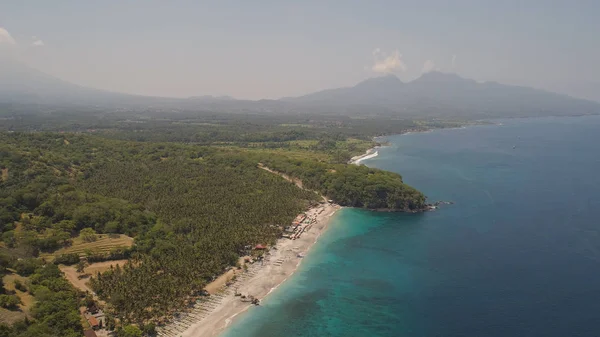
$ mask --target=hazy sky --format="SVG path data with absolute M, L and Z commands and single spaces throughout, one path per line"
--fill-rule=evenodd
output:
M 45 72 L 78 84 L 121 92 L 166 96 L 219 95 L 227 94 L 240 98 L 273 98 L 302 94 L 326 88 L 352 85 L 359 81 L 382 73 L 393 72 L 405 81 L 416 78 L 424 71 L 435 69 L 456 72 L 465 77 L 531 86 L 600 99 L 600 1 L 494 0 L 335 1 L 313 0 L 293 1 L 149 1 L 63 1 L 59 0 L 19 1 L 0 2 L 0 44 L 11 47 L 22 61 Z

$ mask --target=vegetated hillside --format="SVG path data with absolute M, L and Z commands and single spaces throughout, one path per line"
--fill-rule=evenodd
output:
M 357 141 L 316 139 L 305 145 L 297 144 L 296 150 L 269 147 L 246 149 L 235 147 L 224 148 L 168 143 L 120 141 L 85 135 L 48 133 L 0 133 L 0 167 L 2 174 L 0 185 L 0 227 L 7 267 L 14 267 L 16 255 L 36 266 L 44 265 L 36 256 L 65 250 L 78 236 L 80 241 L 101 233 L 126 234 L 135 238 L 135 246 L 86 256 L 89 261 L 131 258 L 132 263 L 93 277 L 92 285 L 97 294 L 111 305 L 109 312 L 123 323 L 143 324 L 172 314 L 195 297 L 205 284 L 229 266 L 235 265 L 248 244 L 271 243 L 281 235 L 282 228 L 310 204 L 320 199 L 316 193 L 302 190 L 278 176 L 258 168 L 258 161 L 271 163 L 282 171 L 286 164 L 296 166 L 291 172 L 306 180 L 307 184 L 345 205 L 372 208 L 386 207 L 410 211 L 419 209 L 425 199 L 420 193 L 404 185 L 398 175 L 360 167 L 324 162 L 318 158 L 335 158 L 336 149 L 346 149 Z M 57 255 L 55 263 L 77 263 L 78 254 Z

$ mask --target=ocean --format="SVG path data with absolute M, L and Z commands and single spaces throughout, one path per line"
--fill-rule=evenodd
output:
M 401 173 L 406 182 L 424 192 L 431 201 L 441 200 L 455 202 L 423 214 L 378 213 L 355 209 L 343 209 L 335 215 L 328 229 L 305 258 L 297 272 L 256 307 L 240 315 L 222 336 L 368 336 L 455 337 L 536 336 L 553 337 L 580 336 L 599 337 L 600 330 L 600 117 L 592 117 L 503 120 L 500 125 L 487 125 L 386 137 L 391 145 L 378 150 L 379 155 L 362 164 Z

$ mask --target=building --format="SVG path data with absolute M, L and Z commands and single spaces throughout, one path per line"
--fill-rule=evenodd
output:
M 298 215 L 293 221 L 293 225 L 297 225 L 301 223 L 305 220 L 306 216 L 307 215 L 303 213 L 303 214 Z
M 95 330 L 99 329 L 99 324 L 97 319 L 96 318 L 96 317 L 90 315 L 90 316 L 87 317 L 88 323 L 89 323 L 93 330 Z

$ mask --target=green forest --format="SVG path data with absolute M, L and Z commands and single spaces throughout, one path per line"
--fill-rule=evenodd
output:
M 210 144 L 172 139 L 169 133 L 155 131 L 153 140 L 135 140 L 118 130 L 108 133 L 0 132 L 0 224 L 2 273 L 27 277 L 27 290 L 36 300 L 26 320 L 0 325 L 0 337 L 45 336 L 80 336 L 82 329 L 77 309 L 89 300 L 89 295 L 75 289 L 63 277 L 57 265 L 70 265 L 107 260 L 128 259 L 126 264 L 92 276 L 91 285 L 97 295 L 107 303 L 105 309 L 115 330 L 123 332 L 123 328 L 134 326 L 152 335 L 153 325 L 163 321 L 200 296 L 204 286 L 246 254 L 247 245 L 273 243 L 297 214 L 322 200 L 320 194 L 344 206 L 414 212 L 426 209 L 425 198 L 420 192 L 404 184 L 400 175 L 366 167 L 346 164 L 347 159 L 376 144 L 340 133 L 260 132 L 238 139 Z M 121 234 L 134 238 L 133 246 L 99 254 L 57 254 L 73 245 L 75 239 L 93 241 L 97 235 L 112 235 Z M 302 180 L 307 189 L 303 190 L 279 176 L 261 169 L 259 164 Z M 0 305 L 8 309 L 20 299 L 5 289 L 6 296 L 0 294 Z
M 314 161 L 284 159 L 277 156 L 270 156 L 261 159 L 263 164 L 272 169 L 300 179 L 305 187 L 318 191 L 339 205 L 371 209 L 378 209 L 395 211 L 414 212 L 422 211 L 427 207 L 424 195 L 415 189 L 403 183 L 402 177 L 398 174 L 368 167 L 361 165 L 328 164 Z

